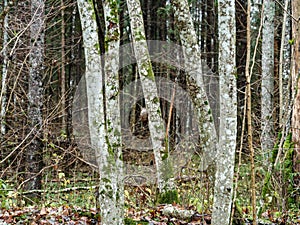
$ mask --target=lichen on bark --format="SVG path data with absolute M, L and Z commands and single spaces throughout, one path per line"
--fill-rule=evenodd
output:
M 134 51 L 142 86 L 146 106 L 148 113 L 148 119 L 150 135 L 152 143 L 156 166 L 158 188 L 161 193 L 171 190 L 173 190 L 175 185 L 171 179 L 169 179 L 170 175 L 168 171 L 168 174 L 163 168 L 166 161 L 162 161 L 162 154 L 165 150 L 163 146 L 164 136 L 164 125 L 161 114 L 160 105 L 160 100 L 157 89 L 155 81 L 155 77 L 153 71 L 148 50 L 147 43 L 145 39 L 146 37 L 144 29 L 144 25 L 141 7 L 139 0 L 126 0 L 129 13 L 132 38 Z

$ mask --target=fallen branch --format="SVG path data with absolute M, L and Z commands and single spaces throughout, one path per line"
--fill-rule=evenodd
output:
M 23 195 L 25 195 L 33 193 L 52 193 L 56 194 L 64 192 L 68 192 L 78 190 L 87 190 L 99 188 L 99 185 L 92 185 L 94 186 L 77 187 L 73 187 L 67 188 L 56 190 L 31 190 L 23 192 L 18 192 L 18 194 Z

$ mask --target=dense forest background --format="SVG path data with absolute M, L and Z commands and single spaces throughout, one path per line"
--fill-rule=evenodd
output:
M 0 177 L 0 199 L 3 210 L 31 205 L 46 207 L 78 206 L 87 210 L 98 207 L 99 174 L 94 156 L 89 155 L 89 135 L 81 130 L 88 130 L 85 79 L 87 61 L 85 57 L 82 22 L 76 0 L 11 0 L 2 0 L 0 4 L 1 87 Z M 299 224 L 300 180 L 300 96 L 299 89 L 300 37 L 299 23 L 300 13 L 300 0 L 254 0 L 250 1 L 236 0 L 235 5 L 235 58 L 228 59 L 235 62 L 235 69 L 237 105 L 236 147 L 235 151 L 232 215 L 235 224 L 251 222 L 254 217 L 278 224 Z M 189 0 L 188 4 L 204 69 L 204 83 L 217 133 L 220 134 L 220 87 L 220 53 L 223 47 L 220 43 L 219 16 L 218 5 L 223 1 L 203 0 Z M 182 164 L 174 176 L 178 194 L 177 203 L 187 210 L 197 211 L 202 224 L 209 223 L 212 210 L 214 186 L 213 167 L 206 170 L 200 170 L 201 148 L 199 144 L 192 156 Z M 121 111 L 130 117 L 121 122 L 123 126 L 123 160 L 128 164 L 152 166 L 156 163 L 151 147 L 134 145 L 136 139 L 147 140 L 151 134 L 145 109 L 147 104 L 143 95 L 129 107 L 120 100 Z M 168 0 L 140 0 L 146 40 L 157 40 L 182 46 L 181 32 L 173 3 Z M 173 108 L 173 100 L 160 98 L 161 118 L 168 127 L 168 148 L 173 151 L 183 138 L 192 137 L 195 124 L 192 105 L 187 104 L 185 109 Z M 159 210 L 155 207 L 158 190 L 155 183 L 137 182 L 134 186 L 131 181 L 124 189 L 126 216 L 137 219 L 147 211 L 152 219 L 156 217 L 163 220 Z M 100 54 L 107 54 L 108 30 L 117 26 L 114 22 L 107 23 L 105 1 L 92 1 L 97 30 Z M 153 60 L 151 65 L 156 79 L 164 78 L 180 86 L 182 92 L 188 93 L 189 83 L 185 71 Z M 111 1 L 117 5 L 120 46 L 133 43 L 133 28 L 127 1 Z M 139 96 L 142 87 L 129 85 L 141 77 L 138 62 L 119 67 L 117 84 L 121 90 L 128 90 Z M 134 47 L 123 50 L 130 52 L 129 58 L 137 51 Z M 126 63 L 126 57 L 120 57 L 119 64 Z M 175 51 L 174 60 L 179 55 L 184 53 Z M 94 211 L 87 216 L 95 219 Z M 0 221 L 4 214 L 0 212 Z M 172 224 L 181 224 L 177 220 Z

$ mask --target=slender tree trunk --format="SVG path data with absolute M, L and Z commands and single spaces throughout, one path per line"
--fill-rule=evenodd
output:
M 247 136 L 248 146 L 250 151 L 251 171 L 251 194 L 252 210 L 253 224 L 255 225 L 257 224 L 256 207 L 256 190 L 255 177 L 255 173 L 254 154 L 255 154 L 253 146 L 252 115 L 252 100 L 251 85 L 251 81 L 252 71 L 254 66 L 254 62 L 256 54 L 256 50 L 258 42 L 257 41 L 256 46 L 254 50 L 252 65 L 250 69 L 251 57 L 251 5 L 251 1 L 249 0 L 247 2 L 247 29 L 246 33 L 247 41 L 246 64 L 245 68 L 246 84 L 246 105 L 247 127 Z M 257 38 L 258 39 L 260 35 L 260 31 Z
M 219 60 L 220 94 L 220 122 L 219 145 L 219 150 L 214 192 L 214 200 L 212 220 L 212 224 L 229 224 L 230 220 L 232 201 L 234 168 L 237 132 L 237 96 L 236 81 L 235 58 L 235 37 L 236 33 L 235 26 L 235 5 L 234 1 L 228 0 L 219 0 L 218 7 L 219 47 Z
M 43 122 L 42 116 L 43 98 L 43 79 L 44 47 L 44 33 L 45 19 L 44 14 L 45 6 L 43 0 L 31 0 L 31 9 L 32 23 L 30 27 L 30 35 L 31 47 L 29 55 L 30 66 L 29 70 L 28 91 L 28 109 L 29 131 L 31 133 L 31 141 L 26 150 L 26 161 L 27 179 L 29 179 L 25 186 L 26 191 L 27 190 L 41 189 L 41 176 L 40 172 L 42 168 L 42 154 Z
M 65 53 L 65 21 L 64 16 L 65 18 L 64 0 L 61 0 L 61 80 L 60 84 L 61 90 L 61 105 L 62 125 L 62 130 L 63 134 L 66 134 L 66 121 L 67 117 L 66 106 L 66 75 L 65 66 L 66 62 Z
M 160 101 L 155 81 L 155 77 L 153 71 L 147 46 L 144 28 L 144 25 L 141 8 L 139 0 L 127 0 L 127 5 L 129 13 L 133 45 L 139 73 L 143 90 L 149 120 L 149 129 L 154 153 L 157 172 L 157 177 L 158 187 L 161 194 L 168 193 L 174 189 L 174 184 L 171 179 L 173 177 L 172 166 L 167 163 L 168 162 L 169 152 L 163 148 L 164 136 L 164 124 L 161 116 Z M 162 159 L 168 160 L 163 162 Z
M 7 91 L 7 76 L 9 60 L 8 59 L 8 50 L 7 52 L 8 45 L 7 47 L 8 41 L 8 31 L 7 33 L 8 25 L 8 17 L 6 14 L 4 19 L 3 40 L 3 47 L 1 53 L 2 51 L 3 57 L 2 76 L 1 97 L 0 95 L 1 105 L 0 117 L 1 121 L 1 138 L 2 140 L 6 132 L 6 127 L 5 123 L 6 119 L 5 119 L 7 103 L 7 95 L 6 97 Z M 4 8 L 7 7 L 7 0 L 4 0 Z
M 265 165 L 269 165 L 268 160 L 272 149 L 274 144 L 273 125 L 273 119 L 272 115 L 273 111 L 273 105 L 274 83 L 274 24 L 275 8 L 275 4 L 273 0 L 264 0 L 263 20 L 262 41 L 262 72 L 261 95 L 261 127 L 262 131 L 261 136 L 261 147 Z
M 290 0 L 285 0 L 283 12 L 282 32 L 281 33 L 281 42 L 279 58 L 279 90 L 279 125 L 281 129 L 284 125 L 283 122 L 284 112 L 286 112 L 286 110 L 284 110 L 284 105 L 287 106 L 288 104 L 288 100 L 289 92 L 285 81 L 288 80 L 288 76 L 289 72 L 288 71 L 290 66 L 288 62 L 290 50 L 290 46 L 288 42 L 289 42 L 290 38 L 289 31 L 290 33 L 289 24 L 289 20 L 287 20 L 289 4 Z
M 294 157 L 294 172 L 300 172 L 300 162 L 299 164 L 300 158 L 300 90 L 299 92 L 300 84 L 299 74 L 300 64 L 300 26 L 299 22 L 300 12 L 300 1 L 292 1 L 292 14 L 294 19 L 292 21 L 292 36 L 293 40 L 292 53 L 292 64 L 291 68 L 292 80 L 292 91 L 296 91 L 296 95 L 294 103 L 292 119 L 292 139 L 294 143 L 295 150 Z
M 66 132 L 69 143 L 71 143 L 71 142 L 73 131 L 72 117 L 73 109 L 72 105 L 74 98 L 74 91 L 76 84 L 76 75 L 79 71 L 76 72 L 76 57 L 80 58 L 75 53 L 76 45 L 75 41 L 76 31 L 76 23 L 77 9 L 77 5 L 72 5 L 72 8 L 70 12 L 71 14 L 70 29 L 69 33 L 70 37 L 71 48 L 70 49 L 70 63 L 68 67 L 69 68 L 68 73 L 68 79 L 67 81 L 68 85 L 68 89 L 70 93 L 69 97 L 67 99 L 67 117 Z

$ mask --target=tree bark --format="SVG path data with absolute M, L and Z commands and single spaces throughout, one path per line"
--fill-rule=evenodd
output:
M 235 22 L 235 5 L 234 1 L 226 0 L 220 0 L 218 4 L 219 50 L 219 66 L 218 64 L 220 81 L 220 121 L 219 148 L 217 168 L 215 177 L 214 198 L 212 220 L 212 224 L 229 224 L 230 220 L 232 201 L 234 168 L 237 132 L 237 96 L 236 81 L 235 58 L 235 37 L 236 33 Z
M 66 62 L 65 45 L 65 18 L 64 0 L 61 0 L 61 79 L 60 83 L 61 89 L 61 110 L 62 122 L 61 126 L 62 126 L 61 131 L 64 136 L 67 132 L 66 129 L 67 127 L 66 122 L 67 118 L 66 103 L 66 75 L 65 66 Z
M 41 189 L 41 176 L 40 172 L 42 168 L 42 155 L 43 121 L 42 117 L 43 97 L 43 79 L 44 47 L 44 37 L 45 19 L 44 14 L 45 6 L 43 0 L 31 0 L 31 9 L 32 23 L 30 27 L 30 33 L 31 47 L 29 55 L 30 66 L 29 70 L 28 91 L 28 108 L 29 132 L 31 132 L 31 141 L 26 150 L 26 169 L 28 181 L 25 186 L 25 190 L 30 190 Z M 33 194 L 32 197 L 36 197 Z
M 296 95 L 294 103 L 292 119 L 292 140 L 294 143 L 295 150 L 294 155 L 294 172 L 300 172 L 300 162 L 299 164 L 300 158 L 300 90 L 299 92 L 300 84 L 299 74 L 300 62 L 300 27 L 299 23 L 300 11 L 300 1 L 292 1 L 292 13 L 293 17 L 292 24 L 292 41 L 294 42 L 292 48 L 292 63 L 291 67 L 292 81 L 292 90 L 296 92 Z
M 214 160 L 217 153 L 217 143 L 218 138 L 215 127 L 213 115 L 211 111 L 210 104 L 205 89 L 203 78 L 203 72 L 210 72 L 207 70 L 202 71 L 203 67 L 202 68 L 201 58 L 197 41 L 197 37 L 193 26 L 193 22 L 189 10 L 188 2 L 185 0 L 173 0 L 172 2 L 174 9 L 175 23 L 179 31 L 180 38 L 184 56 L 187 80 L 187 86 L 189 93 L 192 98 L 195 107 L 197 111 L 198 121 L 199 122 L 200 146 L 204 154 L 202 158 L 201 166 L 203 170 L 206 170 L 209 165 L 211 165 Z
M 247 140 L 250 153 L 251 178 L 251 196 L 252 210 L 253 224 L 255 225 L 257 224 L 256 203 L 256 194 L 255 173 L 255 169 L 254 158 L 255 154 L 253 146 L 253 142 L 252 119 L 252 102 L 251 81 L 252 71 L 253 71 L 257 48 L 258 42 L 259 37 L 260 39 L 260 34 L 261 26 L 259 29 L 253 55 L 251 68 L 250 69 L 251 55 L 251 1 L 249 0 L 247 2 L 247 32 L 246 30 L 247 38 L 247 45 L 245 73 L 246 79 L 246 105 L 247 127 Z
M 6 97 L 7 91 L 7 80 L 8 64 L 9 64 L 7 47 L 8 41 L 8 31 L 7 33 L 8 25 L 8 17 L 6 14 L 4 18 L 4 22 L 3 27 L 4 25 L 3 34 L 3 42 L 2 44 L 3 46 L 1 51 L 3 55 L 2 78 L 1 82 L 2 82 L 1 90 L 1 94 L 0 98 L 1 102 L 1 109 L 0 113 L 1 125 L 1 139 L 3 139 L 6 132 L 6 127 L 5 123 L 6 119 L 5 118 L 6 114 L 7 100 L 7 95 Z M 7 0 L 4 0 L 4 8 L 7 7 Z
M 280 128 L 284 127 L 285 126 L 284 122 L 284 118 L 286 115 L 288 110 L 283 109 L 288 106 L 289 101 L 290 91 L 289 87 L 287 84 L 289 79 L 290 67 L 290 58 L 291 50 L 289 42 L 290 38 L 290 21 L 291 20 L 287 19 L 288 15 L 290 0 L 285 0 L 283 12 L 283 21 L 282 23 L 281 42 L 279 58 L 279 93 L 279 124 Z
M 105 225 L 118 224 L 123 225 L 123 184 L 122 176 L 123 174 L 121 160 L 121 135 L 119 110 L 118 91 L 118 80 L 117 76 L 118 68 L 118 53 L 119 38 L 118 17 L 117 13 L 118 7 L 115 1 L 108 1 L 103 3 L 106 11 L 105 17 L 108 29 L 106 34 L 107 50 L 111 50 L 106 54 L 105 77 L 107 91 L 103 92 L 102 72 L 99 42 L 94 6 L 91 1 L 77 0 L 82 27 L 85 56 L 86 71 L 85 74 L 87 91 L 88 109 L 88 118 L 90 137 L 92 147 L 95 151 L 96 158 L 100 174 L 100 181 L 99 196 L 101 216 L 101 224 Z M 107 115 L 105 115 L 103 104 L 105 98 L 106 109 Z M 103 93 L 107 94 L 104 99 Z
M 141 8 L 139 0 L 127 0 L 127 5 L 129 13 L 133 44 L 134 51 L 140 77 L 145 100 L 146 107 L 148 114 L 149 128 L 155 160 L 157 175 L 157 181 L 159 190 L 162 194 L 166 192 L 174 190 L 174 183 L 172 180 L 173 174 L 172 169 L 172 165 L 169 165 L 169 152 L 163 147 L 165 127 L 161 116 L 160 101 L 155 81 L 155 77 L 153 71 L 147 46 L 143 20 Z M 163 163 L 162 159 L 166 159 Z
M 261 94 L 261 127 L 262 131 L 261 136 L 261 148 L 265 165 L 269 165 L 268 159 L 269 161 L 270 154 L 274 144 L 273 125 L 274 122 L 272 117 L 273 109 L 274 79 L 274 24 L 275 8 L 275 4 L 273 0 L 265 0 L 263 4 L 264 4 L 263 17 L 262 40 L 262 71 Z
M 102 209 L 106 208 L 107 214 L 102 213 L 102 224 L 123 224 L 124 197 L 123 170 L 122 154 L 121 125 L 119 98 L 119 78 L 118 74 L 119 68 L 119 56 L 120 36 L 119 17 L 118 13 L 119 5 L 117 0 L 106 0 L 103 1 L 105 25 L 106 29 L 105 36 L 105 47 L 104 66 L 105 94 L 106 116 L 105 120 L 106 130 L 106 140 L 108 148 L 108 152 L 101 155 L 100 172 L 101 170 L 100 189 L 99 193 L 100 199 L 100 208 Z M 108 194 L 112 191 L 112 196 Z M 111 213 L 113 209 L 113 216 Z

